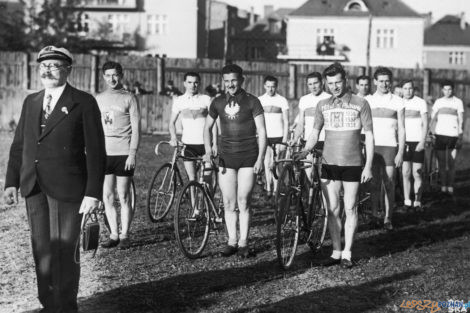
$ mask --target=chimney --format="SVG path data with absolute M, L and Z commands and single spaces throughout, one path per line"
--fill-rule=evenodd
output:
M 265 5 L 264 8 L 264 17 L 266 18 L 270 16 L 274 11 L 274 6 L 272 5 Z
M 466 28 L 465 12 L 461 12 L 460 17 L 460 28 L 463 30 L 467 29 Z
M 422 15 L 422 16 L 424 20 L 424 25 L 425 29 L 429 28 L 432 24 L 432 13 L 430 10 L 430 12 L 423 14 Z
M 249 25 L 254 25 L 255 23 L 255 16 L 254 9 L 253 5 L 250 9 L 249 21 Z

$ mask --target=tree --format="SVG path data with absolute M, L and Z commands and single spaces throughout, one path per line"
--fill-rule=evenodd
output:
M 12 9 L 8 7 L 7 8 L 8 4 L 0 4 L 0 50 L 14 50 L 16 51 L 25 49 L 27 45 L 23 35 L 25 26 L 22 12 L 20 7 L 14 8 Z
M 83 1 L 79 0 L 42 0 L 39 4 L 37 0 L 19 0 L 23 5 L 25 12 L 25 35 L 29 47 L 33 50 L 38 50 L 46 45 L 50 45 L 67 46 L 70 50 L 75 51 L 84 50 L 80 44 L 81 40 L 77 34 L 76 29 L 77 22 L 80 16 L 80 6 Z

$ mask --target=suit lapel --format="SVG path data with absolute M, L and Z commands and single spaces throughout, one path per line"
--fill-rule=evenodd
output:
M 46 123 L 45 128 L 39 139 L 45 138 L 55 126 L 68 116 L 68 115 L 72 110 L 75 105 L 72 95 L 72 87 L 67 84 L 62 94 L 56 104 L 53 110 Z

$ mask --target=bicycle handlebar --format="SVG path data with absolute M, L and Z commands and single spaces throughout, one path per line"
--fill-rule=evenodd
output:
M 160 145 L 165 144 L 171 145 L 169 141 L 161 141 L 156 145 L 155 149 L 155 153 L 158 157 L 160 155 L 159 151 Z M 174 148 L 179 149 L 185 148 L 185 145 L 183 143 L 177 142 L 177 146 Z

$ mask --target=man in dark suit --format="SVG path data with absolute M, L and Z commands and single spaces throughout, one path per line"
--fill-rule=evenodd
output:
M 75 261 L 76 243 L 79 236 L 82 213 L 86 213 L 97 207 L 102 196 L 102 189 L 104 177 L 105 155 L 104 137 L 98 105 L 92 96 L 69 85 L 66 80 L 71 71 L 72 55 L 66 49 L 49 46 L 41 50 L 38 55 L 40 77 L 45 89 L 30 95 L 25 99 L 13 142 L 11 146 L 5 184 L 5 201 L 10 204 L 18 201 L 17 191 L 19 187 L 25 200 L 29 224 L 31 231 L 32 248 L 36 269 L 39 299 L 44 308 L 41 312 L 77 312 L 77 296 L 79 283 L 80 267 Z

